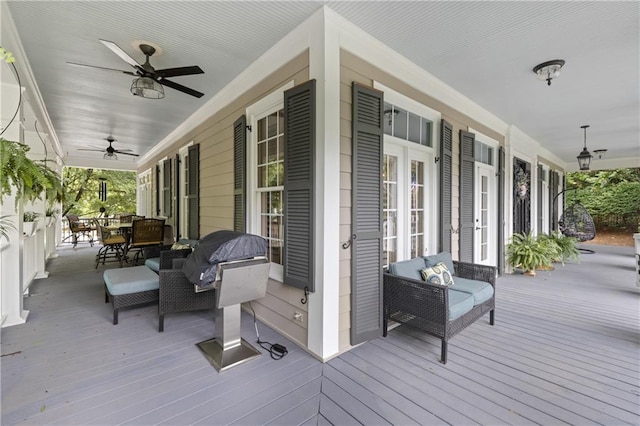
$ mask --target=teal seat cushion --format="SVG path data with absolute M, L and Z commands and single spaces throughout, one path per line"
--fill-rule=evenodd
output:
M 449 317 L 449 321 L 454 320 L 459 317 L 470 311 L 474 306 L 474 300 L 472 295 L 468 293 L 457 291 L 450 287 L 448 291 Z M 457 285 L 457 282 L 453 285 Z
M 434 255 L 424 256 L 424 261 L 427 267 L 432 267 L 436 265 L 441 262 L 445 264 L 448 270 L 453 274 L 455 274 L 454 265 L 452 259 L 451 253 L 446 252 L 442 252 Z
M 457 277 L 455 277 L 455 282 L 454 287 L 456 291 L 464 292 L 472 295 L 474 300 L 474 304 L 477 305 L 489 300 L 494 294 L 494 289 L 489 283 L 481 281 Z
M 159 289 L 159 276 L 147 266 L 142 265 L 134 267 L 113 269 L 104 270 L 103 279 L 108 290 L 109 294 L 116 296 L 121 295 Z
M 391 274 L 404 277 L 423 281 L 422 280 L 421 270 L 425 269 L 425 262 L 423 258 L 418 257 L 408 260 L 396 262 L 389 265 L 389 271 Z
M 154 258 L 150 258 L 145 260 L 145 266 L 146 266 L 155 272 L 159 272 L 160 268 L 160 260 L 159 256 Z

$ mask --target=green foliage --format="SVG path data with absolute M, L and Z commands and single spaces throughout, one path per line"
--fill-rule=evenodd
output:
M 136 172 L 105 170 L 98 170 L 69 167 L 65 167 L 63 174 L 63 179 L 65 194 L 65 201 L 63 205 L 63 215 L 71 212 L 83 216 L 98 216 L 101 207 L 104 207 L 110 216 L 118 212 L 136 212 Z M 103 202 L 98 198 L 99 186 L 102 181 L 107 182 L 107 200 Z
M 512 236 L 512 240 L 507 246 L 507 262 L 513 267 L 518 267 L 522 269 L 526 272 L 534 272 L 537 267 L 550 267 L 552 262 L 551 259 L 556 254 L 556 250 L 550 243 L 543 241 L 539 241 L 534 237 L 532 233 L 526 234 L 519 234 L 517 233 Z
M 38 218 L 39 214 L 33 211 L 26 211 L 24 212 L 23 213 L 23 222 L 33 222 Z
M 608 228 L 622 227 L 634 230 L 640 223 L 640 168 L 567 173 L 567 188 L 577 188 L 573 191 L 566 191 L 567 206 L 579 201 L 586 208 L 596 223 Z
M 10 230 L 16 230 L 15 225 L 12 221 L 8 219 L 11 215 L 2 215 L 4 216 L 0 216 L 0 238 L 3 237 L 8 241 L 9 241 L 9 237 L 8 232 Z
M 5 195 L 10 195 L 14 187 L 16 191 L 16 206 L 20 200 L 31 201 L 41 198 L 44 193 L 51 207 L 55 201 L 61 201 L 64 195 L 61 180 L 58 174 L 45 163 L 32 160 L 26 155 L 31 148 L 27 145 L 0 138 L 0 204 Z
M 570 260 L 579 261 L 579 252 L 576 246 L 577 240 L 572 237 L 567 237 L 558 231 L 554 231 L 550 234 L 540 234 L 538 237 L 538 241 L 549 245 L 549 249 L 552 254 L 551 259 L 554 262 L 560 262 L 564 265 L 566 261 Z

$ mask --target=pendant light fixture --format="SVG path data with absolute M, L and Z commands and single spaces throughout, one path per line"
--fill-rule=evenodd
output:
M 590 170 L 590 163 L 592 156 L 587 149 L 586 144 L 586 129 L 591 126 L 587 125 L 580 126 L 584 131 L 584 147 L 581 153 L 577 157 L 578 162 L 580 170 L 585 171 Z

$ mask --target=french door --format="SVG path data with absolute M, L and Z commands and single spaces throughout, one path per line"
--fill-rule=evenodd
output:
M 496 204 L 495 197 L 496 193 L 495 172 L 494 167 L 484 164 L 476 162 L 475 185 L 475 207 L 474 263 L 496 266 L 496 245 L 497 241 L 496 234 L 497 230 L 496 226 L 497 220 Z

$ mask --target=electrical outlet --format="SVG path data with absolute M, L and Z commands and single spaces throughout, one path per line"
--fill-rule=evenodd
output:
M 296 311 L 295 313 L 294 311 L 294 320 L 301 322 L 303 322 L 303 314 L 300 312 Z

